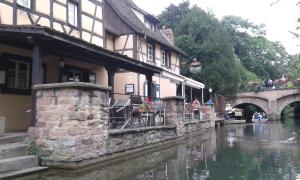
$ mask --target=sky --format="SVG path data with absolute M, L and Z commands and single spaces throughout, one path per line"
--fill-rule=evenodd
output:
M 300 53 L 300 40 L 295 39 L 289 31 L 295 31 L 297 22 L 297 17 L 300 17 L 300 7 L 295 6 L 299 0 L 282 0 L 272 6 L 270 5 L 277 0 L 190 0 L 190 4 L 197 5 L 203 9 L 212 11 L 219 19 L 226 15 L 234 15 L 239 16 L 252 22 L 256 24 L 266 24 L 267 38 L 273 41 L 280 41 L 286 47 L 287 51 L 291 54 Z M 161 12 L 172 3 L 177 5 L 184 0 L 133 0 L 137 5 L 148 12 L 152 14 L 157 15 Z

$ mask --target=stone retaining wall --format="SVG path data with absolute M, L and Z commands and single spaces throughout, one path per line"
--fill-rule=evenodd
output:
M 162 100 L 165 105 L 165 116 L 167 125 L 175 125 L 176 127 L 176 131 L 178 136 L 183 136 L 185 133 L 184 120 L 185 122 L 184 115 L 184 100 L 182 97 L 178 97 L 176 96 L 174 97 L 170 97 L 162 98 Z
M 113 130 L 109 131 L 109 135 L 107 147 L 107 152 L 110 153 L 120 152 L 128 150 L 139 147 L 145 146 L 164 141 L 176 138 L 177 137 L 176 130 L 176 126 L 169 126 L 165 127 L 161 126 L 163 127 L 152 127 L 136 129 L 120 130 Z
M 5 130 L 5 118 L 4 117 L 0 117 L 0 137 L 3 136 L 4 136 Z
M 190 134 L 198 131 L 198 132 L 203 130 L 206 129 L 212 128 L 215 127 L 215 122 L 212 120 L 207 120 L 203 121 L 195 121 L 187 122 L 183 125 L 185 125 L 185 132 L 186 134 Z
M 96 85 L 84 83 L 77 83 L 64 83 L 43 85 L 35 86 L 34 89 L 36 92 L 36 116 L 37 122 L 35 127 L 31 127 L 28 132 L 30 138 L 36 141 L 37 146 L 41 149 L 43 160 L 56 161 L 78 161 L 91 158 L 95 158 L 106 153 L 106 145 L 108 130 L 108 92 L 110 89 Z
M 34 86 L 34 95 L 36 99 L 36 111 L 35 118 L 37 121 L 35 127 L 31 127 L 28 131 L 29 138 L 34 141 L 41 151 L 42 159 L 45 165 L 66 164 L 73 164 L 72 166 L 77 163 L 88 162 L 92 159 L 97 159 L 108 155 L 142 147 L 177 138 L 193 132 L 212 127 L 213 121 L 185 123 L 184 112 L 183 99 L 179 97 L 171 97 L 162 99 L 166 106 L 165 115 L 166 126 L 119 130 L 109 130 L 108 120 L 109 116 L 108 101 L 110 88 L 99 86 L 94 84 L 75 82 L 68 83 L 48 84 Z M 212 118 L 211 114 L 207 113 L 206 117 Z M 68 165 L 63 166 L 65 169 Z
M 201 131 L 201 130 L 210 128 L 215 127 L 215 120 L 217 119 L 215 111 L 213 106 L 202 106 L 200 109 L 201 113 L 203 113 L 203 118 L 207 120 L 203 121 L 198 121 L 186 122 L 184 115 L 184 102 L 183 98 L 179 97 L 167 97 L 162 99 L 166 106 L 166 121 L 168 125 L 175 125 L 176 127 L 177 135 L 180 136 L 184 136 L 184 135 L 192 133 L 196 131 Z

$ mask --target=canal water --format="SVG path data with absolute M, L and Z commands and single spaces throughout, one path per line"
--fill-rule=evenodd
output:
M 134 157 L 128 157 L 120 161 L 92 167 L 75 171 L 51 170 L 47 172 L 29 177 L 25 179 L 37 179 L 56 180 L 65 179 L 69 180 L 73 179 L 84 180 L 161 180 L 221 180 L 225 179 L 232 180 L 293 180 L 300 179 L 300 126 L 293 120 L 287 120 L 283 122 L 276 122 L 264 124 L 231 125 L 205 131 L 203 134 L 188 138 L 183 141 L 177 143 L 173 143 L 167 147 L 162 148 L 134 155 Z

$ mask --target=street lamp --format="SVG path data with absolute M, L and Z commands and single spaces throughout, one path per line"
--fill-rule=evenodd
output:
M 212 99 L 212 88 L 210 86 L 209 90 L 210 96 L 211 101 Z

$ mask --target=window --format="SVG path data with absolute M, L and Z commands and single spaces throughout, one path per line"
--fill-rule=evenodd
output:
M 147 44 L 147 60 L 149 61 L 153 61 L 154 60 L 153 57 L 153 46 L 151 44 Z
M 145 20 L 145 26 L 153 31 L 155 31 L 155 27 L 154 24 L 147 20 Z
M 78 26 L 78 4 L 77 4 L 73 2 L 69 1 L 68 4 L 68 23 L 73 26 Z
M 19 89 L 28 89 L 29 87 L 29 71 L 30 67 L 29 63 L 27 63 L 20 61 L 14 60 L 10 60 L 8 64 L 7 75 L 7 86 L 8 88 Z
M 60 70 L 60 81 L 63 82 L 82 82 L 91 83 L 95 84 L 96 82 L 96 73 L 91 72 L 87 69 L 81 68 L 76 66 L 68 65 L 64 65 Z
M 31 7 L 31 0 L 17 0 L 17 4 L 24 7 L 29 8 Z
M 144 96 L 148 96 L 148 82 L 146 80 L 144 83 Z
M 83 72 L 71 69 L 69 69 L 68 68 L 67 73 L 66 72 L 62 79 L 63 82 L 74 82 L 72 81 L 79 82 L 83 82 Z
M 171 67 L 170 66 L 170 60 L 169 53 L 165 50 L 161 50 L 161 61 L 163 66 Z
M 160 85 L 158 84 L 155 85 L 155 89 L 156 95 L 155 93 L 156 96 L 154 97 L 159 98 L 160 98 Z
M 153 98 L 159 98 L 160 96 L 160 85 L 155 83 L 154 81 L 151 86 L 151 93 Z M 149 96 L 148 89 L 148 84 L 147 79 L 144 83 L 144 96 L 147 96 L 145 97 Z

